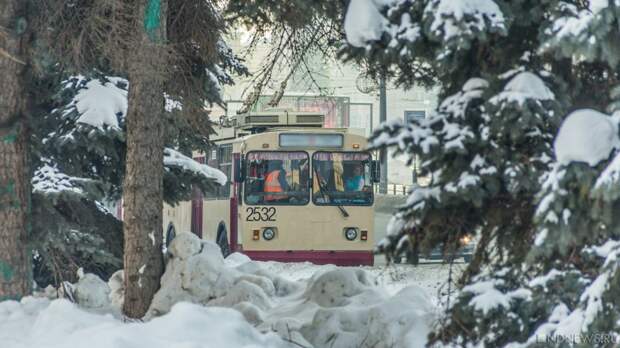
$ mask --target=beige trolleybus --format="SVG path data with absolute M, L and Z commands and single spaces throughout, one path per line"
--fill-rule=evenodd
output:
M 177 230 L 190 230 L 202 237 L 217 242 L 225 254 L 236 250 L 255 260 L 270 260 L 288 262 L 308 261 L 319 264 L 331 263 L 339 265 L 372 265 L 374 210 L 373 184 L 378 180 L 378 164 L 366 150 L 366 138 L 345 129 L 323 129 L 323 115 L 309 112 L 275 111 L 237 115 L 235 127 L 221 127 L 214 139 L 218 147 L 196 158 L 223 171 L 229 177 L 229 184 L 215 193 L 203 197 L 197 192 L 192 202 L 184 202 L 176 207 L 166 207 L 164 215 L 165 239 L 169 241 Z

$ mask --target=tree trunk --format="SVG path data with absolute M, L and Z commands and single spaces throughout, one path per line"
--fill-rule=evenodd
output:
M 159 288 L 163 268 L 162 247 L 163 171 L 164 124 L 163 120 L 164 102 L 163 96 L 164 72 L 166 65 L 165 51 L 163 47 L 163 11 L 162 0 L 138 0 L 136 7 L 137 24 L 135 42 L 128 53 L 129 85 L 127 124 L 127 141 L 126 172 L 123 191 L 124 217 L 124 241 L 125 297 L 123 310 L 125 315 L 132 318 L 140 318 L 144 316 L 149 307 L 155 293 Z
M 28 168 L 28 138 L 25 112 L 27 107 L 26 79 L 27 36 L 20 27 L 23 20 L 19 15 L 24 15 L 23 0 L 0 0 L 0 300 L 11 299 L 18 299 L 31 293 L 32 284 L 31 255 L 27 247 L 28 222 L 30 203 L 30 172 Z

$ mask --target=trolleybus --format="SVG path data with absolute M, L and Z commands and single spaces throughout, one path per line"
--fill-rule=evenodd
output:
M 242 252 L 254 260 L 292 262 L 308 261 L 318 264 L 357 265 L 372 265 L 374 240 L 374 195 L 373 184 L 378 181 L 378 162 L 373 160 L 373 154 L 365 150 L 367 144 L 364 136 L 345 129 L 322 129 L 323 115 L 309 112 L 293 112 L 285 110 L 238 115 L 234 127 L 221 127 L 214 139 L 217 146 L 208 153 L 196 155 L 196 159 L 219 169 L 229 176 L 229 184 L 205 196 L 197 191 L 193 200 L 174 207 L 166 207 L 164 213 L 165 239 L 169 241 L 177 230 L 190 230 L 202 237 L 216 242 L 225 254 L 234 251 Z

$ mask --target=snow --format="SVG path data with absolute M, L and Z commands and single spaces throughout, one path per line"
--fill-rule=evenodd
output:
M 451 115 L 456 118 L 465 119 L 467 108 L 472 100 L 481 98 L 485 89 L 489 86 L 486 80 L 479 78 L 471 78 L 462 86 L 461 91 L 453 95 L 446 97 L 441 104 L 438 109 L 441 114 Z
M 224 260 L 216 244 L 202 240 L 190 233 L 179 233 L 171 245 L 162 285 L 144 322 L 127 322 L 119 315 L 122 304 L 122 271 L 115 273 L 107 284 L 91 274 L 83 274 L 78 283 L 72 286 L 78 304 L 63 299 L 25 298 L 20 302 L 8 301 L 0 302 L 0 340 L 3 348 L 47 347 L 52 348 L 89 346 L 93 348 L 166 347 L 215 347 L 219 348 L 246 347 L 258 348 L 265 347 L 424 347 L 428 333 L 438 317 L 437 303 L 428 294 L 439 289 L 449 271 L 447 267 L 437 266 L 426 268 L 400 265 L 396 267 L 338 267 L 331 265 L 320 266 L 307 263 L 254 262 L 242 254 L 234 253 Z
M 599 189 L 603 188 L 607 189 L 611 188 L 615 185 L 617 185 L 620 178 L 620 154 L 619 152 L 607 166 L 603 172 L 599 176 L 595 184 L 595 189 Z
M 387 226 L 386 231 L 387 236 L 396 236 L 401 233 L 401 232 L 405 227 L 407 222 L 403 217 L 398 214 L 394 214 L 390 219 Z
M 545 178 L 541 186 L 543 191 L 549 191 L 541 200 L 538 206 L 536 211 L 536 215 L 541 215 L 547 212 L 550 208 L 553 203 L 558 197 L 567 193 L 565 190 L 560 187 L 560 181 L 565 177 L 566 173 L 566 169 L 561 166 L 562 165 L 555 164 L 550 172 L 547 173 Z
M 79 280 L 74 286 L 73 295 L 76 302 L 83 308 L 96 309 L 107 309 L 110 304 L 109 295 L 110 297 L 110 289 L 108 285 L 96 275 L 92 274 L 82 274 Z
M 440 196 L 441 190 L 438 186 L 430 187 L 421 187 L 417 186 L 416 185 L 407 199 L 406 205 L 410 207 L 415 210 L 419 210 L 424 209 L 426 204 L 425 202 L 429 200 L 434 200 L 438 202 L 440 201 Z
M 272 333 L 262 334 L 248 323 L 239 312 L 227 308 L 203 307 L 195 304 L 183 303 L 176 304 L 168 315 L 145 322 L 126 323 L 110 314 L 103 315 L 86 311 L 65 299 L 51 300 L 28 297 L 19 302 L 11 301 L 0 302 L 0 340 L 3 348 L 74 348 L 78 347 L 101 348 L 126 348 L 135 347 L 164 348 L 187 348 L 191 347 L 214 348 L 265 348 L 294 347 Z
M 572 162 L 585 162 L 591 166 L 595 166 L 600 162 L 609 158 L 612 151 L 620 146 L 620 140 L 618 136 L 618 125 L 608 116 L 593 109 L 581 109 L 575 111 L 568 115 L 561 126 L 555 141 L 554 146 L 557 161 L 561 164 L 567 165 Z
M 56 167 L 46 163 L 43 163 L 41 167 L 36 170 L 32 179 L 32 187 L 33 193 L 50 194 L 58 194 L 63 192 L 67 192 L 81 195 L 85 192 L 77 184 L 85 181 L 85 179 L 77 178 L 66 175 L 60 172 Z
M 115 309 L 119 312 L 122 308 L 124 300 L 124 270 L 119 270 L 113 274 L 108 281 L 108 286 L 110 290 L 109 294 L 109 298 L 111 307 Z
M 91 80 L 85 83 L 84 88 L 80 89 L 70 105 L 74 105 L 80 114 L 77 123 L 81 123 L 90 125 L 94 127 L 101 128 L 105 126 L 115 128 L 119 128 L 118 119 L 119 115 L 126 115 L 127 111 L 127 90 L 118 87 L 117 83 L 122 81 L 126 85 L 127 81 L 120 78 L 109 77 L 109 81 L 103 82 L 98 79 Z
M 611 240 L 607 240 L 603 245 L 594 247 L 592 248 L 593 250 L 599 257 L 607 259 L 615 256 L 611 253 L 614 253 L 618 251 L 616 250 L 620 250 L 620 241 Z
M 220 185 L 225 185 L 228 181 L 228 180 L 225 174 L 219 170 L 197 162 L 175 150 L 168 148 L 164 148 L 164 165 L 168 167 L 176 167 L 193 172 L 196 174 L 201 175 L 208 179 L 213 179 Z
M 561 276 L 565 275 L 565 272 L 557 270 L 558 269 L 553 268 L 545 274 L 541 276 L 536 277 L 531 280 L 530 279 L 529 286 L 532 287 L 541 286 L 542 288 L 546 287 L 549 281 Z
M 420 36 L 420 31 L 421 31 L 420 27 L 412 23 L 411 17 L 409 13 L 403 13 L 401 17 L 401 23 L 399 27 L 396 31 L 397 31 L 397 38 L 403 38 L 405 41 L 412 42 L 416 41 Z
M 423 288 L 431 297 L 431 301 L 437 306 L 446 294 L 445 286 L 450 270 L 450 265 L 436 262 L 434 263 L 422 263 L 417 266 L 413 266 L 405 264 L 394 264 L 370 267 L 372 266 L 357 267 L 354 269 L 362 269 L 372 275 L 375 279 L 375 283 L 386 291 L 388 295 L 394 295 L 410 285 L 414 285 Z M 325 272 L 336 267 L 332 265 L 316 265 L 308 262 L 300 263 L 285 263 L 270 261 L 268 262 L 258 262 L 265 270 L 277 274 L 287 280 L 295 282 L 308 280 L 315 274 Z M 461 272 L 466 268 L 466 264 L 455 263 L 453 266 L 453 277 L 458 277 Z M 225 261 L 228 265 L 230 255 Z
M 364 47 L 370 41 L 379 40 L 386 26 L 387 22 L 386 18 L 382 16 L 373 0 L 351 0 L 345 16 L 344 27 L 347 40 L 352 46 L 359 47 Z
M 476 32 L 493 31 L 500 31 L 505 30 L 505 18 L 498 5 L 493 0 L 435 0 L 429 2 L 424 11 L 425 16 L 432 16 L 433 19 L 430 28 L 431 32 L 435 35 L 442 38 L 444 42 L 458 36 L 469 35 Z
M 531 72 L 525 71 L 518 73 L 508 81 L 502 92 L 490 99 L 490 102 L 494 104 L 499 104 L 503 102 L 508 103 L 517 102 L 521 107 L 527 99 L 543 101 L 544 100 L 553 100 L 555 97 L 551 91 L 545 84 L 541 78 Z
M 488 88 L 489 85 L 487 81 L 481 78 L 471 78 L 463 85 L 462 90 L 465 92 L 473 91 L 478 90 L 482 90 Z
M 333 337 L 333 347 L 374 346 L 376 341 L 363 342 L 365 332 L 374 332 L 382 342 L 399 342 L 406 346 L 412 342 L 410 332 L 421 332 L 423 339 L 416 335 L 416 344 L 423 344 L 435 314 L 434 304 L 424 290 L 414 285 L 404 286 L 393 296 L 378 285 L 376 277 L 364 269 L 329 266 L 318 266 L 306 277 L 293 281 L 283 278 L 279 272 L 272 272 L 261 263 L 251 261 L 239 254 L 234 254 L 230 260 L 224 260 L 216 244 L 200 240 L 191 233 L 179 233 L 170 246 L 171 254 L 161 284 L 146 318 L 156 317 L 169 312 L 176 302 L 185 301 L 204 305 L 233 308 L 241 312 L 246 319 L 263 332 L 275 330 L 282 336 L 305 346 L 323 347 L 325 338 Z M 397 328 L 384 329 L 391 326 L 395 316 L 402 322 Z M 389 308 L 402 308 L 398 313 L 392 313 Z
M 603 10 L 609 6 L 609 0 L 591 0 L 589 3 L 589 9 L 585 9 L 580 11 L 577 11 L 576 7 L 569 5 L 572 11 L 573 16 L 565 16 L 557 18 L 552 25 L 550 35 L 552 32 L 555 42 L 565 37 L 576 36 L 587 34 L 587 30 L 594 18 Z M 593 36 L 588 39 L 592 40 Z
M 170 112 L 177 110 L 180 111 L 184 108 L 181 102 L 173 99 L 172 97 L 167 94 L 164 94 L 165 102 L 165 111 Z
M 528 299 L 531 295 L 531 291 L 523 288 L 507 292 L 501 291 L 498 287 L 502 285 L 502 281 L 497 279 L 493 279 L 491 280 L 479 281 L 463 287 L 462 292 L 465 293 L 471 293 L 475 296 L 469 302 L 477 310 L 481 311 L 485 315 L 492 310 L 499 307 L 510 308 L 510 303 L 516 299 Z
M 568 337 L 575 337 L 578 339 L 584 338 L 579 334 L 585 333 L 589 330 L 591 325 L 603 309 L 603 297 L 605 293 L 609 289 L 609 285 L 618 269 L 618 258 L 620 255 L 620 242 L 613 240 L 609 240 L 602 245 L 586 248 L 586 252 L 591 252 L 604 260 L 600 271 L 594 280 L 588 284 L 582 293 L 577 304 L 573 307 L 572 311 L 563 303 L 558 303 L 551 314 L 546 323 L 537 328 L 536 332 L 527 342 L 533 342 L 538 338 L 552 335 Z M 564 276 L 564 272 L 553 269 L 546 274 L 534 279 L 530 282 L 530 286 L 541 286 L 545 287 L 547 282 L 552 279 Z

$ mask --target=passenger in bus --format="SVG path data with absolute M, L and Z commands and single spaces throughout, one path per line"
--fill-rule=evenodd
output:
M 345 191 L 349 192 L 362 191 L 364 188 L 365 183 L 364 178 L 362 164 L 355 164 L 351 173 L 346 177 L 345 182 Z
M 267 202 L 271 202 L 284 201 L 289 198 L 285 195 L 281 194 L 289 190 L 289 186 L 286 180 L 286 172 L 282 166 L 282 161 L 278 160 L 274 160 L 269 162 L 269 170 L 264 182 L 264 192 L 267 193 L 277 193 L 272 195 L 270 194 L 266 194 L 263 199 Z

